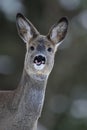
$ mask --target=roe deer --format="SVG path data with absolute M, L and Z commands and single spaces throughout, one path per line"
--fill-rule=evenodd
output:
M 68 21 L 66 17 L 62 17 L 57 23 L 53 25 L 49 32 L 46 36 L 40 35 L 40 34 L 31 23 L 28 19 L 23 16 L 22 14 L 18 13 L 16 19 L 16 21 L 18 33 L 21 38 L 26 44 L 26 53 L 25 57 L 23 73 L 22 76 L 21 81 L 18 87 L 13 91 L 1 91 L 0 94 L 0 130 L 37 130 L 37 124 L 39 117 L 40 117 L 44 101 L 46 85 L 47 83 L 48 77 L 53 67 L 54 63 L 54 61 L 55 53 L 58 47 L 65 37 L 68 27 Z

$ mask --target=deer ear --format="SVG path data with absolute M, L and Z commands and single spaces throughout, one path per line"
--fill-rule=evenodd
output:
M 16 22 L 18 33 L 22 40 L 26 43 L 27 43 L 31 40 L 29 39 L 36 37 L 39 33 L 36 29 L 32 24 L 29 20 L 28 22 L 28 19 L 21 14 L 19 12 L 16 17 Z
M 60 42 L 61 44 L 66 35 L 68 27 L 68 19 L 66 17 L 62 17 L 57 23 L 53 25 L 49 32 L 47 38 L 48 36 L 48 40 L 49 39 L 55 43 L 56 43 L 57 46 L 61 45 L 60 44 Z

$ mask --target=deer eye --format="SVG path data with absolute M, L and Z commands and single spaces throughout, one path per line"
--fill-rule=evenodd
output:
M 47 52 L 51 52 L 52 50 L 52 48 L 50 46 L 47 50 L 49 51 Z
M 31 46 L 30 49 L 32 51 L 34 51 L 35 47 L 34 49 L 34 46 Z

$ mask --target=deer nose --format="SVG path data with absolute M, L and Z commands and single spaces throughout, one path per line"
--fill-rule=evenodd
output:
M 44 64 L 46 63 L 46 59 L 45 56 L 41 55 L 37 55 L 36 57 L 35 55 L 34 62 L 37 66 L 41 66 L 39 65 Z

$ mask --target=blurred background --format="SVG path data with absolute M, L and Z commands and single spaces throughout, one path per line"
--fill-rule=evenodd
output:
M 67 36 L 63 42 L 58 49 L 55 60 L 55 65 L 51 74 L 49 78 L 46 93 L 45 101 L 43 110 L 42 115 L 39 121 L 39 130 L 87 130 L 87 0 L 31 0 L 0 0 L 0 89 L 3 90 L 15 89 L 17 87 L 20 80 L 23 68 L 24 57 L 26 49 L 25 50 L 25 45 L 19 37 L 17 33 L 15 19 L 17 13 L 20 12 L 24 14 L 34 25 L 43 35 L 47 34 L 49 29 L 59 18 L 63 16 L 67 16 L 69 20 L 69 28 Z

